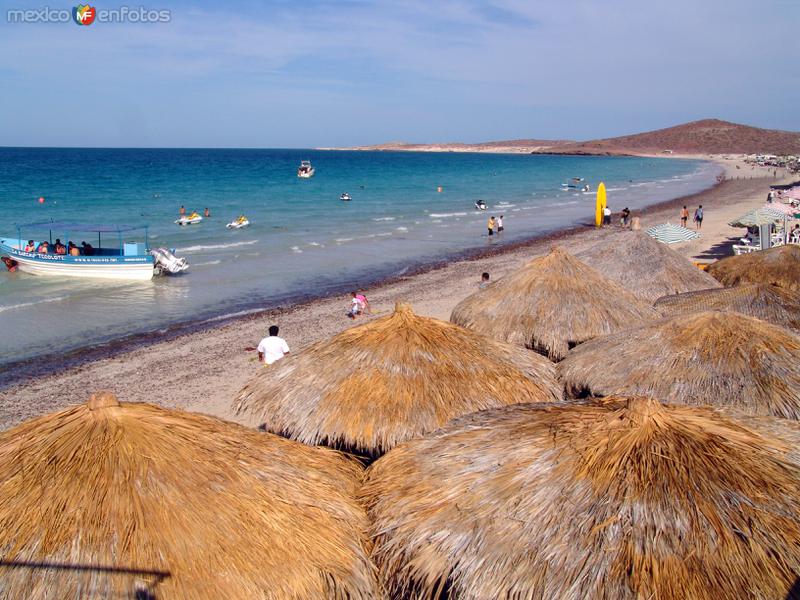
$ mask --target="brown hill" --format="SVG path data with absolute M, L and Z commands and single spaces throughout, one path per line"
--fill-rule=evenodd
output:
M 579 142 L 572 141 L 524 139 L 467 144 L 454 142 L 425 144 L 398 142 L 352 148 L 358 150 L 372 150 L 482 152 L 502 152 L 568 154 L 646 154 L 663 153 L 667 150 L 684 154 L 753 154 L 800 155 L 800 133 L 787 131 L 763 129 L 714 119 L 705 119 L 654 131 L 632 135 Z
M 769 130 L 713 119 L 706 119 L 646 133 L 560 145 L 546 151 L 556 153 L 586 153 L 590 154 L 607 153 L 615 154 L 636 153 L 657 153 L 669 150 L 678 153 L 705 154 L 752 154 L 761 153 L 781 155 L 800 154 L 800 133 L 777 130 Z

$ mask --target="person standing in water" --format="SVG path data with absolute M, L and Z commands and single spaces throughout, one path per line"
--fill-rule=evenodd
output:
M 490 236 L 494 235 L 495 221 L 495 220 L 494 216 L 490 216 L 490 217 L 487 223 L 488 235 Z
M 184 217 L 186 214 L 186 210 L 184 206 L 182 204 L 179 209 L 179 215 L 180 217 Z
M 497 223 L 497 233 L 500 234 L 504 229 L 504 227 L 503 223 L 504 215 L 500 215 L 497 220 L 496 225 Z
M 204 210 L 204 217 L 207 218 L 211 216 L 211 214 L 209 208 L 206 207 Z

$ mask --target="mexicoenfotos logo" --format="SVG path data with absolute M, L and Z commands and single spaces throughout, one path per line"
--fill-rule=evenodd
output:
M 65 9 L 52 8 L 48 6 L 38 9 L 9 9 L 6 13 L 7 23 L 66 23 L 72 21 L 79 26 L 88 26 L 95 22 L 104 23 L 166 23 L 171 21 L 171 10 L 155 10 L 142 7 L 132 7 L 127 5 L 112 9 L 98 9 L 88 4 L 79 4 L 70 11 Z
M 94 22 L 96 15 L 96 9 L 88 5 L 79 5 L 73 8 L 73 18 L 76 24 L 86 26 L 90 25 Z

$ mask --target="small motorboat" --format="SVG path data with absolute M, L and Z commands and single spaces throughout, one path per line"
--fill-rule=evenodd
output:
M 185 215 L 176 220 L 175 223 L 180 226 L 184 226 L 196 224 L 200 223 L 204 219 L 201 215 L 196 212 L 194 212 L 187 216 Z
M 308 160 L 303 160 L 300 165 L 297 171 L 297 176 L 300 178 L 310 178 L 314 176 L 315 170 L 310 161 Z
M 475 209 L 483 211 L 487 210 L 487 206 L 485 202 L 483 200 L 479 200 L 475 202 Z
M 352 200 L 351 196 L 347 193 L 342 193 L 340 197 L 340 200 L 343 201 L 350 201 Z
M 226 228 L 231 229 L 238 229 L 246 227 L 250 225 L 250 221 L 244 215 L 240 215 L 238 218 L 231 222 L 226 225 Z

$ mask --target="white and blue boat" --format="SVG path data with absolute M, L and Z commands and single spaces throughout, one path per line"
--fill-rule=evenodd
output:
M 45 222 L 17 226 L 17 236 L 0 239 L 0 256 L 7 257 L 17 263 L 18 270 L 35 275 L 108 279 L 148 280 L 153 277 L 155 270 L 155 260 L 148 247 L 147 227 Z M 72 242 L 77 250 L 65 253 L 57 253 L 54 244 L 59 239 L 66 248 Z M 48 248 L 45 252 L 43 242 L 47 242 Z M 97 245 L 93 246 L 96 236 Z

